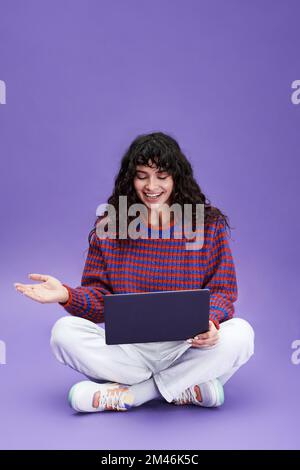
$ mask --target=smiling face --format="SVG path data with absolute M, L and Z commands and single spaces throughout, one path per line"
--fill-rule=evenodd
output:
M 151 166 L 137 165 L 136 168 L 136 172 L 133 183 L 138 196 L 143 203 L 150 209 L 154 207 L 158 207 L 164 203 L 169 204 L 170 197 L 173 189 L 174 184 L 172 176 L 166 171 L 159 171 L 157 167 L 152 163 Z

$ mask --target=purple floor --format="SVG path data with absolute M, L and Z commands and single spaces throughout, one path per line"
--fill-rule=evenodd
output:
M 49 345 L 49 334 L 51 326 L 64 311 L 55 305 L 40 305 L 15 294 L 12 289 L 9 305 L 9 320 L 1 330 L 7 346 L 7 365 L 0 365 L 1 390 L 0 413 L 1 449 L 8 449 L 217 449 L 277 449 L 299 448 L 298 424 L 300 420 L 299 403 L 299 368 L 290 363 L 288 349 L 284 356 L 279 346 L 276 356 L 276 347 L 268 351 L 263 348 L 262 334 L 256 334 L 256 354 L 225 386 L 225 404 L 220 409 L 205 409 L 193 406 L 179 407 L 158 401 L 153 401 L 125 413 L 108 412 L 100 414 L 77 415 L 69 408 L 66 398 L 68 390 L 73 383 L 82 380 L 83 376 L 58 363 L 52 355 Z M 32 329 L 34 324 L 36 341 L 33 345 Z M 256 330 L 263 325 L 254 325 Z

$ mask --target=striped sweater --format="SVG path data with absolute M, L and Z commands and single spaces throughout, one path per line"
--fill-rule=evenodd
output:
M 210 318 L 218 328 L 220 323 L 232 317 L 234 313 L 233 303 L 237 300 L 237 286 L 235 268 L 224 224 L 221 220 L 205 224 L 203 247 L 197 250 L 186 250 L 186 240 L 183 235 L 180 239 L 172 238 L 175 223 L 171 224 L 171 234 L 168 239 L 162 237 L 162 230 L 148 225 L 149 238 L 119 240 L 112 238 L 101 239 L 97 236 L 96 229 L 98 218 L 89 236 L 89 247 L 80 286 L 73 288 L 63 282 L 69 293 L 68 301 L 60 304 L 68 313 L 87 319 L 95 323 L 104 323 L 104 307 L 103 296 L 118 293 L 127 293 L 206 288 L 210 290 Z M 150 238 L 151 233 L 160 238 Z

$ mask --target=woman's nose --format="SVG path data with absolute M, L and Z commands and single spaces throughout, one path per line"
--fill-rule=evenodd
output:
M 159 187 L 157 181 L 154 179 L 149 179 L 146 185 L 146 189 L 150 191 L 154 191 L 153 192 Z

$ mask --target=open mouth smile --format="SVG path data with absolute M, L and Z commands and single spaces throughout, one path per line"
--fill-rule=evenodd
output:
M 159 198 L 163 193 L 164 192 L 156 193 L 144 193 L 146 192 L 142 193 L 145 195 L 147 199 L 155 200 Z

